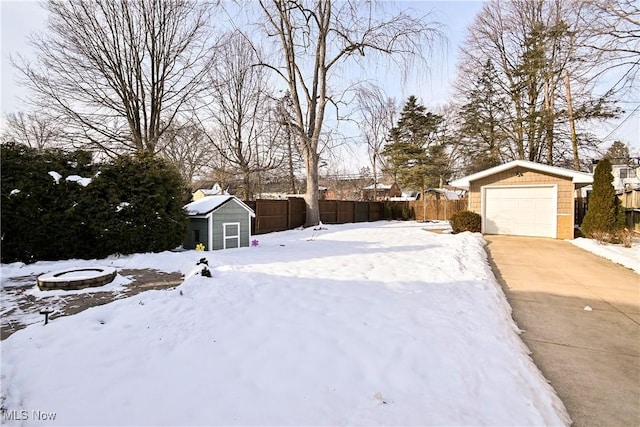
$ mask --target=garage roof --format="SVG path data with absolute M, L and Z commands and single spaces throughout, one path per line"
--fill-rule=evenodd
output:
M 577 188 L 587 185 L 592 184 L 593 180 L 593 175 L 589 173 L 581 172 L 524 160 L 515 160 L 510 162 L 490 168 L 485 170 L 450 182 L 451 186 L 468 189 L 471 182 L 516 167 L 521 167 L 545 173 L 571 178 Z

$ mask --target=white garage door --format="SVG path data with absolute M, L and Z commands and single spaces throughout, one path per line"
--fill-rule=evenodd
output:
M 484 187 L 484 233 L 489 234 L 499 234 L 556 238 L 557 192 L 556 186 L 532 186 L 530 187 Z

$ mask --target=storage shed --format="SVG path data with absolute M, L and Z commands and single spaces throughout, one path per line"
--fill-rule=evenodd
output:
M 195 249 L 197 244 L 201 243 L 205 246 L 205 250 L 212 250 L 245 247 L 250 246 L 251 232 L 251 217 L 255 216 L 254 211 L 239 199 L 230 195 L 217 195 L 204 197 L 188 204 L 184 208 L 189 217 L 186 234 L 183 245 L 184 249 Z
M 452 186 L 468 189 L 468 209 L 482 215 L 482 232 L 486 234 L 499 234 L 570 239 L 574 238 L 574 228 L 575 190 L 593 182 L 593 174 L 522 160 L 516 160 L 450 182 Z

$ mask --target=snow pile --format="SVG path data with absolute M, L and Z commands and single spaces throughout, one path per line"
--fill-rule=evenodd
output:
M 477 234 L 442 235 L 424 231 L 421 223 L 377 222 L 260 235 L 260 246 L 222 251 L 145 254 L 99 261 L 104 265 L 180 270 L 188 277 L 180 287 L 167 291 L 151 291 L 55 320 L 45 327 L 33 324 L 2 342 L 2 406 L 8 410 L 27 410 L 30 417 L 24 424 L 38 425 L 31 411 L 55 412 L 54 425 L 558 425 L 571 423 L 563 405 L 530 359 L 511 318 L 509 306 L 488 265 L 482 237 Z M 202 277 L 196 264 L 201 257 L 207 257 L 213 278 Z M 2 272 L 43 268 L 36 266 L 5 265 Z M 65 262 L 48 264 L 46 268 L 64 268 Z
M 64 179 L 69 182 L 74 182 L 84 187 L 88 186 L 92 182 L 92 178 L 84 178 L 78 175 L 70 175 Z M 54 180 L 55 184 L 59 184 L 60 179 L 63 178 L 61 174 L 55 171 L 49 171 L 48 173 Z
M 85 178 L 81 177 L 78 175 L 71 175 L 66 178 L 66 181 L 71 182 L 75 182 L 80 185 L 84 187 L 88 185 L 92 182 L 92 178 Z
M 116 212 L 119 212 L 126 208 L 130 206 L 130 203 L 128 202 L 122 202 L 117 206 L 116 207 Z
M 48 173 L 53 179 L 55 183 L 55 184 L 59 184 L 59 182 L 62 177 L 62 175 L 55 171 L 49 171 Z
M 632 244 L 632 248 L 626 248 L 620 244 L 602 244 L 595 240 L 586 238 L 576 238 L 570 242 L 583 249 L 631 269 L 640 274 L 640 238 L 634 238 Z

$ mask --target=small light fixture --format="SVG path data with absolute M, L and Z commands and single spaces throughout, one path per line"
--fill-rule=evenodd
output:
M 516 175 L 514 176 L 521 177 L 523 176 L 522 172 L 518 171 L 514 174 Z

